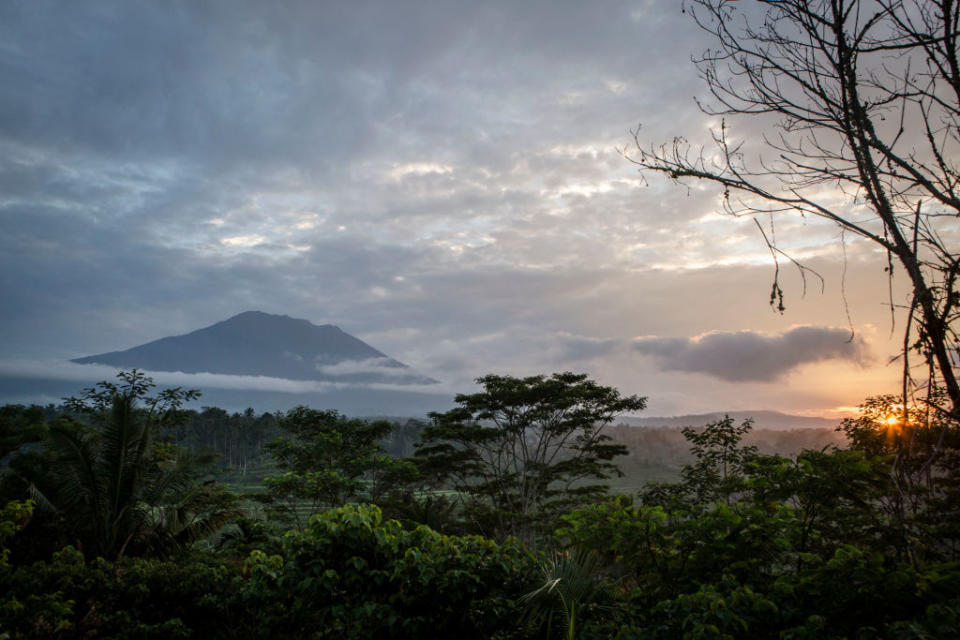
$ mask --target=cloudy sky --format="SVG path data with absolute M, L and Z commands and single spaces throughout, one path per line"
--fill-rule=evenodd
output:
M 640 175 L 621 153 L 638 124 L 642 141 L 703 140 L 717 122 L 699 113 L 693 98 L 705 92 L 689 57 L 711 45 L 674 0 L 499 2 L 58 2 L 31 1 L 0 4 L 0 337 L 0 372 L 9 373 L 187 332 L 253 308 L 333 324 L 458 391 L 484 373 L 528 374 L 572 369 L 650 399 L 649 415 L 764 408 L 831 416 L 872 394 L 893 391 L 897 377 L 881 255 L 847 238 L 845 269 L 838 229 L 814 221 L 784 218 L 777 226 L 778 241 L 825 277 L 803 296 L 799 276 L 784 272 L 788 311 L 781 316 L 768 307 L 772 260 L 753 220 L 722 217 L 716 190 Z M 729 122 L 735 135 L 750 136 L 757 123 Z

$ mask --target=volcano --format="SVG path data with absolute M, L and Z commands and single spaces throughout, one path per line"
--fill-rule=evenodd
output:
M 422 385 L 436 384 L 436 380 L 425 376 L 333 325 L 315 325 L 307 320 L 255 311 L 249 311 L 184 335 L 166 337 L 128 349 L 83 357 L 71 361 L 80 364 L 102 364 L 125 368 L 188 373 L 206 373 L 363 384 Z

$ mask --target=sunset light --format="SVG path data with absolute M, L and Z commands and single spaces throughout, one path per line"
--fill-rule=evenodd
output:
M 339 326 L 362 339 L 384 337 L 376 347 L 442 382 L 451 395 L 473 389 L 474 378 L 488 372 L 584 371 L 627 392 L 649 395 L 649 413 L 664 416 L 759 408 L 825 418 L 897 383 L 898 372 L 884 363 L 891 350 L 886 282 L 876 277 L 884 258 L 849 234 L 841 251 L 835 225 L 814 218 L 777 220 L 776 239 L 792 258 L 816 268 L 827 284 L 805 283 L 784 257 L 780 275 L 787 313 L 772 312 L 768 297 L 776 266 L 752 216 L 735 219 L 722 213 L 721 191 L 696 180 L 684 186 L 639 171 L 623 157 L 639 121 L 645 138 L 707 144 L 724 119 L 702 116 L 694 99 L 703 86 L 689 56 L 711 45 L 677 2 L 615 2 L 601 11 L 591 4 L 457 3 L 439 13 L 420 3 L 337 10 L 329 3 L 302 3 L 280 15 L 254 2 L 237 12 L 156 9 L 147 20 L 133 3 L 103 13 L 82 2 L 70 15 L 40 10 L 4 15 L 0 73 L 10 101 L 9 117 L 0 124 L 1 170 L 17 186 L 3 197 L 2 267 L 7 314 L 0 314 L 0 361 L 40 363 L 123 348 L 191 331 L 252 308 Z M 746 149 L 762 139 L 760 122 L 727 122 L 729 135 Z M 855 206 L 830 182 L 809 192 L 832 207 Z M 14 397 L 45 402 L 61 395 L 24 382 Z M 639 348 L 631 340 L 639 335 L 652 337 Z M 200 35 L 221 34 L 214 47 Z M 841 281 L 854 323 L 849 327 Z
M 886 414 L 878 420 L 883 424 L 890 426 L 894 426 L 902 423 L 904 406 L 901 402 L 897 404 L 891 404 L 886 407 Z
M 202 638 L 206 640 L 609 639 L 960 638 L 960 0 L 395 0 L 259 2 L 254 0 L 0 0 L 0 590 L 0 638 Z

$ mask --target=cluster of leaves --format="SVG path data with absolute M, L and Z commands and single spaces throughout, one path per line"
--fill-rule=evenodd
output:
M 903 404 L 900 398 L 892 395 L 882 395 L 867 399 L 861 406 L 858 417 L 845 419 L 837 429 L 846 435 L 852 447 L 890 462 L 895 491 L 891 506 L 898 518 L 904 521 L 924 519 L 924 513 L 929 514 L 931 502 L 955 502 L 960 474 L 960 425 L 930 404 L 917 405 Z M 927 525 L 936 527 L 936 521 L 929 521 Z M 939 394 L 934 388 L 933 395 Z
M 347 418 L 335 411 L 320 411 L 301 406 L 289 411 L 278 418 L 278 427 L 284 435 L 266 445 L 282 473 L 265 478 L 266 492 L 257 498 L 267 506 L 271 518 L 291 525 L 302 531 L 311 515 L 326 509 L 342 506 L 349 501 L 363 500 L 377 502 L 396 485 L 416 474 L 411 463 L 383 453 L 381 443 L 391 433 L 393 425 L 386 421 L 368 421 Z
M 738 638 L 955 637 L 960 631 L 957 615 L 960 580 L 956 540 L 940 530 L 916 539 L 917 528 L 906 525 L 891 507 L 897 489 L 891 484 L 891 458 L 856 449 L 808 451 L 793 459 L 759 454 L 737 444 L 750 425 L 736 427 L 728 419 L 709 425 L 703 432 L 687 431 L 697 461 L 685 468 L 679 484 L 654 486 L 641 493 L 638 504 L 623 496 L 568 514 L 558 535 L 570 546 L 603 552 L 610 577 L 609 597 L 615 606 L 595 611 L 584 637 L 659 638 Z M 927 509 L 943 509 L 943 502 L 929 503 Z
M 196 392 L 170 388 L 150 396 L 153 382 L 137 370 L 120 373 L 118 383 L 103 382 L 85 391 L 80 397 L 67 399 L 68 413 L 48 422 L 36 422 L 36 409 L 8 411 L 7 419 L 15 425 L 30 419 L 31 438 L 38 446 L 11 453 L 8 472 L 3 474 L 0 489 L 7 499 L 30 496 L 37 506 L 19 551 L 29 557 L 40 557 L 71 543 L 90 557 L 118 558 L 127 555 L 165 555 L 210 535 L 239 513 L 230 494 L 216 483 L 204 481 L 210 460 L 170 444 L 168 435 L 183 418 L 182 404 L 196 396 Z
M 479 536 L 448 537 L 423 526 L 408 530 L 396 521 L 383 521 L 380 509 L 371 505 L 349 505 L 314 516 L 304 532 L 290 532 L 284 539 L 282 553 L 272 556 L 255 552 L 248 560 L 251 576 L 244 589 L 246 607 L 258 611 L 263 636 L 278 633 L 284 637 L 421 637 L 450 637 L 473 638 L 507 637 L 514 629 L 519 610 L 514 600 L 532 580 L 534 568 L 530 555 L 515 541 L 500 545 Z
M 111 561 L 101 558 L 87 559 L 73 547 L 66 547 L 48 560 L 14 568 L 0 573 L 0 633 L 15 638 L 182 638 L 195 637 L 228 638 L 244 637 L 243 628 L 246 623 L 236 602 L 235 572 L 206 558 L 173 561 L 133 558 Z
M 423 470 L 438 485 L 452 487 L 464 501 L 464 508 L 483 532 L 500 540 L 514 535 L 529 543 L 537 540 L 554 527 L 560 515 L 579 504 L 586 504 L 607 493 L 606 479 L 620 472 L 613 459 L 627 453 L 625 446 L 614 443 L 601 431 L 621 413 L 642 410 L 646 404 L 645 398 L 621 395 L 616 389 L 599 385 L 582 374 L 564 373 L 523 378 L 490 375 L 476 379 L 484 391 L 456 396 L 457 408 L 447 412 L 429 414 L 433 422 L 424 429 L 417 453 Z
M 516 543 L 500 545 L 481 537 L 446 537 L 425 527 L 407 531 L 397 521 L 384 521 L 376 506 L 350 505 L 315 516 L 303 532 L 289 532 L 276 556 L 254 550 L 244 564 L 225 563 L 209 553 L 184 556 L 176 562 L 148 559 L 88 560 L 71 546 L 55 554 L 49 561 L 0 570 L 0 636 L 20 638 L 294 638 L 523 637 L 517 599 L 531 581 L 535 567 L 530 555 Z

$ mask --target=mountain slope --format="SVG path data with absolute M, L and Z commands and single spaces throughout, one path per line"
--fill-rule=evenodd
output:
M 428 384 L 437 382 L 422 375 L 333 325 L 315 325 L 306 320 L 256 311 L 248 311 L 226 320 L 188 334 L 163 338 L 130 349 L 77 358 L 72 361 L 81 364 L 105 364 L 120 367 L 134 367 L 155 371 L 178 371 L 186 373 L 210 373 L 355 383 Z

